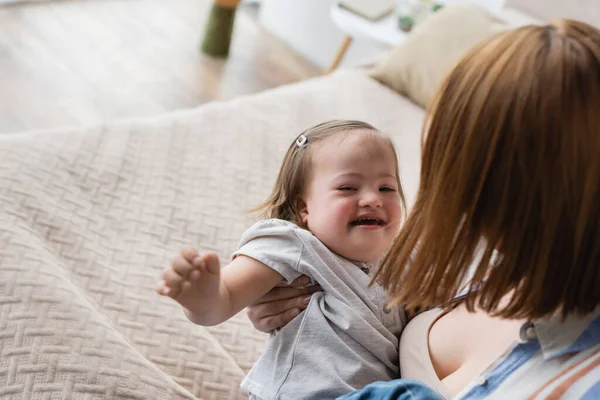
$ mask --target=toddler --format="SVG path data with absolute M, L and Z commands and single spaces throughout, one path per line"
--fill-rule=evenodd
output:
M 395 306 L 388 308 L 388 297 L 378 284 L 369 285 L 380 259 L 398 232 L 405 204 L 399 177 L 397 155 L 392 141 L 369 124 L 357 121 L 330 121 L 308 129 L 293 142 L 286 153 L 272 193 L 262 207 L 266 219 L 255 224 L 245 232 L 231 262 L 221 270 L 217 255 L 213 253 L 200 254 L 194 249 L 187 246 L 164 272 L 156 290 L 180 303 L 189 319 L 198 325 L 213 325 L 224 322 L 279 284 L 290 283 L 303 274 L 323 290 L 313 294 L 306 309 L 290 323 L 271 337 L 268 347 L 241 385 L 253 398 L 263 399 L 296 398 L 334 398 L 373 382 L 398 378 L 398 339 L 405 322 L 404 312 Z

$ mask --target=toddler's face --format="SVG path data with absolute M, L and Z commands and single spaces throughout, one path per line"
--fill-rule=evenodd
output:
M 311 175 L 308 180 L 303 198 L 304 206 L 301 215 L 309 230 L 332 251 L 348 259 L 367 262 L 377 260 L 388 248 L 398 232 L 401 219 L 401 202 L 396 176 L 396 159 L 388 144 L 384 139 L 362 132 L 347 135 L 336 135 L 318 143 L 312 151 Z

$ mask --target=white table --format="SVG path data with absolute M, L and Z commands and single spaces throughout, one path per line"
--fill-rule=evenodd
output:
M 405 38 L 407 34 L 399 29 L 398 25 L 394 12 L 379 20 L 373 21 L 363 18 L 339 6 L 339 1 L 335 1 L 331 6 L 330 11 L 330 16 L 335 25 L 346 34 L 345 38 L 328 70 L 333 71 L 339 65 L 351 44 L 354 37 L 366 37 L 388 46 L 392 47 L 402 42 Z
M 351 44 L 354 37 L 366 37 L 379 43 L 393 47 L 399 44 L 406 38 L 407 34 L 399 29 L 397 20 L 394 12 L 383 18 L 377 21 L 371 21 L 361 17 L 339 6 L 339 0 L 337 0 L 332 3 L 330 10 L 330 18 L 339 29 L 346 34 L 345 38 L 328 70 L 333 71 L 339 65 Z M 461 0 L 477 5 L 495 14 L 502 14 L 503 10 L 504 0 Z M 436 0 L 440 3 L 446 5 L 458 0 Z

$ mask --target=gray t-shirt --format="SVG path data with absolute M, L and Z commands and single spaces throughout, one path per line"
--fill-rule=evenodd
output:
M 259 222 L 247 230 L 242 237 L 239 250 L 231 256 L 244 255 L 259 261 L 280 273 L 288 284 L 303 274 L 322 287 L 323 291 L 313 295 L 307 309 L 281 330 L 271 336 L 269 345 L 243 382 L 241 386 L 253 396 L 263 399 L 322 399 L 333 398 L 363 387 L 372 382 L 392 380 L 399 377 L 398 343 L 401 332 L 406 322 L 403 310 L 396 307 L 386 308 L 387 295 L 379 285 L 368 286 L 375 266 L 359 262 L 352 262 L 332 252 L 310 232 L 288 221 L 272 219 Z

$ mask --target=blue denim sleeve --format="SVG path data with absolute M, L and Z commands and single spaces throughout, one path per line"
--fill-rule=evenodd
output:
M 433 389 L 420 382 L 406 379 L 399 379 L 397 380 L 382 382 L 376 382 L 368 385 L 363 389 L 338 397 L 338 400 L 371 400 L 375 399 L 382 400 L 445 400 L 442 396 Z

